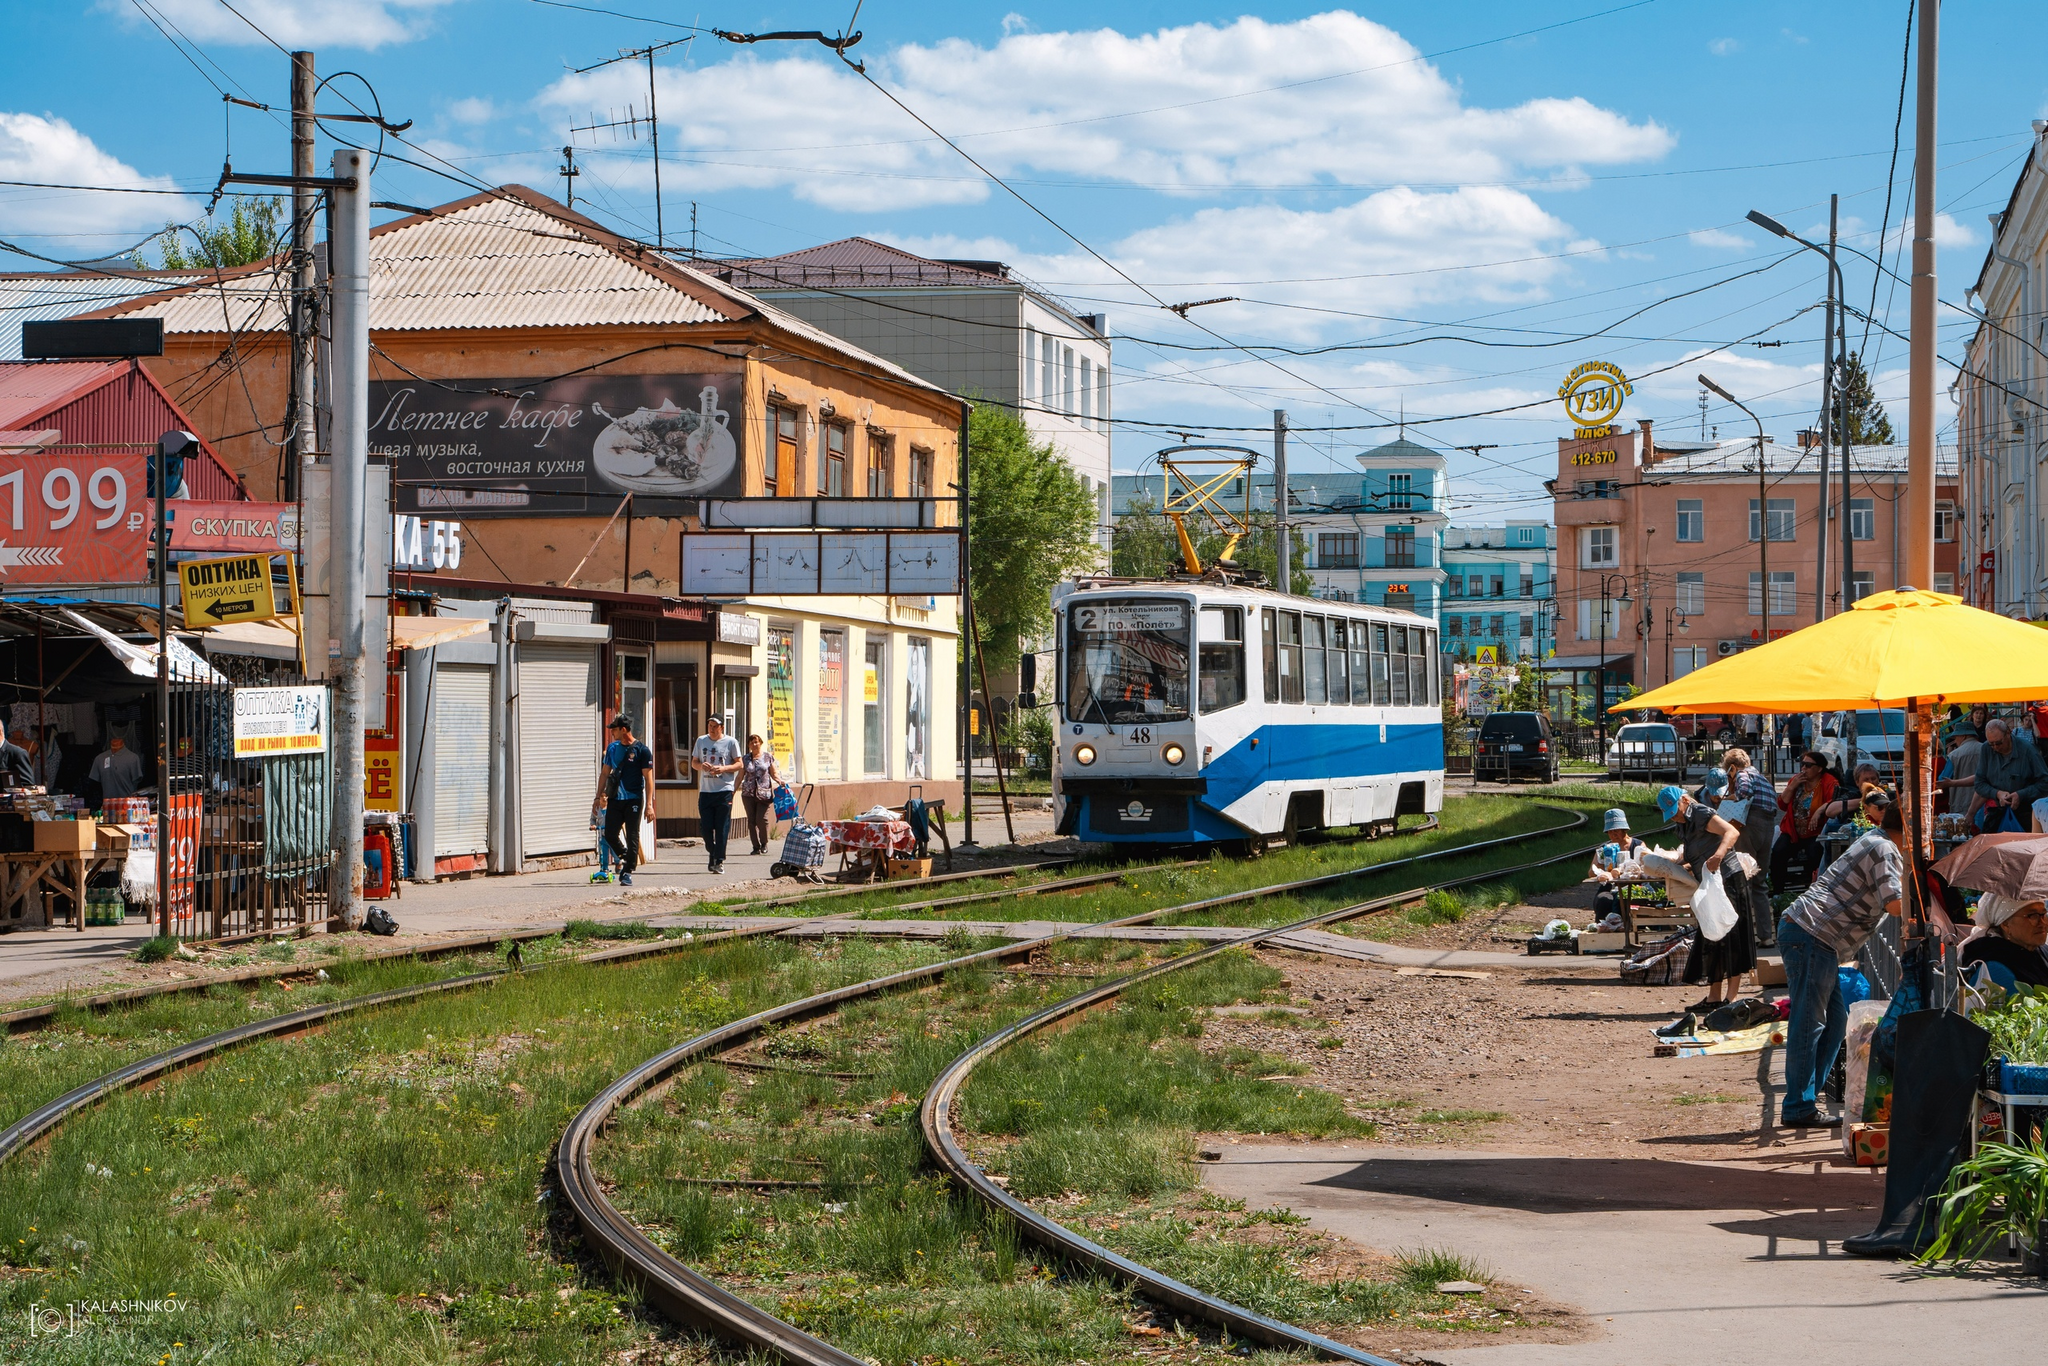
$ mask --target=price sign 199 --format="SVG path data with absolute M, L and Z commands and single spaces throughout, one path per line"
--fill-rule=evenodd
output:
M 79 457 L 43 455 L 0 457 L 0 581 L 12 583 L 111 583 L 144 581 L 148 576 L 147 550 L 151 512 L 144 498 L 145 470 L 142 456 L 93 454 Z

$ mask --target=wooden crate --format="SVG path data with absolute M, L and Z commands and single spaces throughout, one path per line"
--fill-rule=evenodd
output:
M 932 861 L 929 857 L 923 858 L 892 858 L 887 859 L 886 876 L 891 879 L 906 878 L 925 878 L 931 875 Z

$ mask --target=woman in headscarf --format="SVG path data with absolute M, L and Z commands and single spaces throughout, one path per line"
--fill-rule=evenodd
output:
M 1965 969 L 1979 962 L 1991 964 L 1994 979 L 2001 980 L 2009 974 L 2012 984 L 2048 988 L 2048 958 L 2043 955 L 2043 945 L 2048 942 L 2048 909 L 2041 900 L 2021 901 L 1994 893 L 1983 893 L 1974 911 L 1975 930 L 1963 946 L 1960 962 Z
M 1656 799 L 1665 818 L 1676 825 L 1681 841 L 1681 861 L 1700 881 L 1710 872 L 1720 872 L 1725 890 L 1736 912 L 1736 924 L 1721 940 L 1709 940 L 1701 933 L 1693 941 L 1683 977 L 1685 984 L 1707 984 L 1707 996 L 1686 1009 L 1701 1014 L 1736 997 L 1742 977 L 1756 967 L 1755 934 L 1749 914 L 1749 880 L 1758 871 L 1749 856 L 1733 852 L 1742 830 L 1675 785 L 1661 788 Z

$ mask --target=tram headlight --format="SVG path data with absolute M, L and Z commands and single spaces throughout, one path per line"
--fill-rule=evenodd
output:
M 1176 766 L 1182 763 L 1186 756 L 1183 747 L 1176 743 L 1169 743 L 1163 749 L 1162 754 L 1165 762 L 1170 766 Z
M 1073 756 L 1076 762 L 1083 766 L 1090 766 L 1096 761 L 1097 753 L 1093 746 L 1085 743 L 1076 747 L 1073 752 Z

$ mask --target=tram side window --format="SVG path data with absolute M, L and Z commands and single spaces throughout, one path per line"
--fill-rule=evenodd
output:
M 1199 677 L 1201 710 L 1206 714 L 1242 704 L 1246 696 L 1243 608 L 1234 607 L 1203 607 L 1200 614 Z
M 1410 644 L 1409 665 L 1411 705 L 1422 706 L 1429 702 L 1428 662 L 1424 655 L 1426 632 L 1420 628 L 1409 628 Z
M 1410 705 L 1410 674 L 1407 657 L 1409 652 L 1408 628 L 1401 626 L 1390 627 L 1391 639 L 1389 652 L 1392 689 L 1390 704 L 1396 706 Z
M 1348 660 L 1349 624 L 1339 619 L 1331 619 L 1329 623 L 1328 686 L 1329 701 L 1336 705 L 1348 705 L 1351 699 Z
M 1319 705 L 1327 703 L 1325 618 L 1308 614 L 1303 620 L 1305 700 L 1311 704 Z
M 1370 641 L 1371 626 L 1365 623 L 1353 622 L 1349 624 L 1351 657 L 1351 696 L 1354 704 L 1364 706 L 1373 704 Z
M 1301 613 L 1282 611 L 1277 614 L 1277 631 L 1279 664 L 1280 700 L 1283 704 L 1300 704 L 1304 699 L 1301 627 Z
M 1388 659 L 1388 626 L 1376 623 L 1371 626 L 1373 701 L 1376 705 L 1383 706 L 1389 705 L 1391 698 Z
M 1262 635 L 1264 690 L 1264 700 L 1268 703 L 1278 702 L 1280 694 L 1275 622 L 1276 610 L 1269 608 L 1262 611 Z
M 1432 629 L 1427 634 L 1427 644 L 1424 658 L 1426 671 L 1429 682 L 1431 705 L 1440 705 L 1441 663 L 1439 651 L 1438 631 Z

